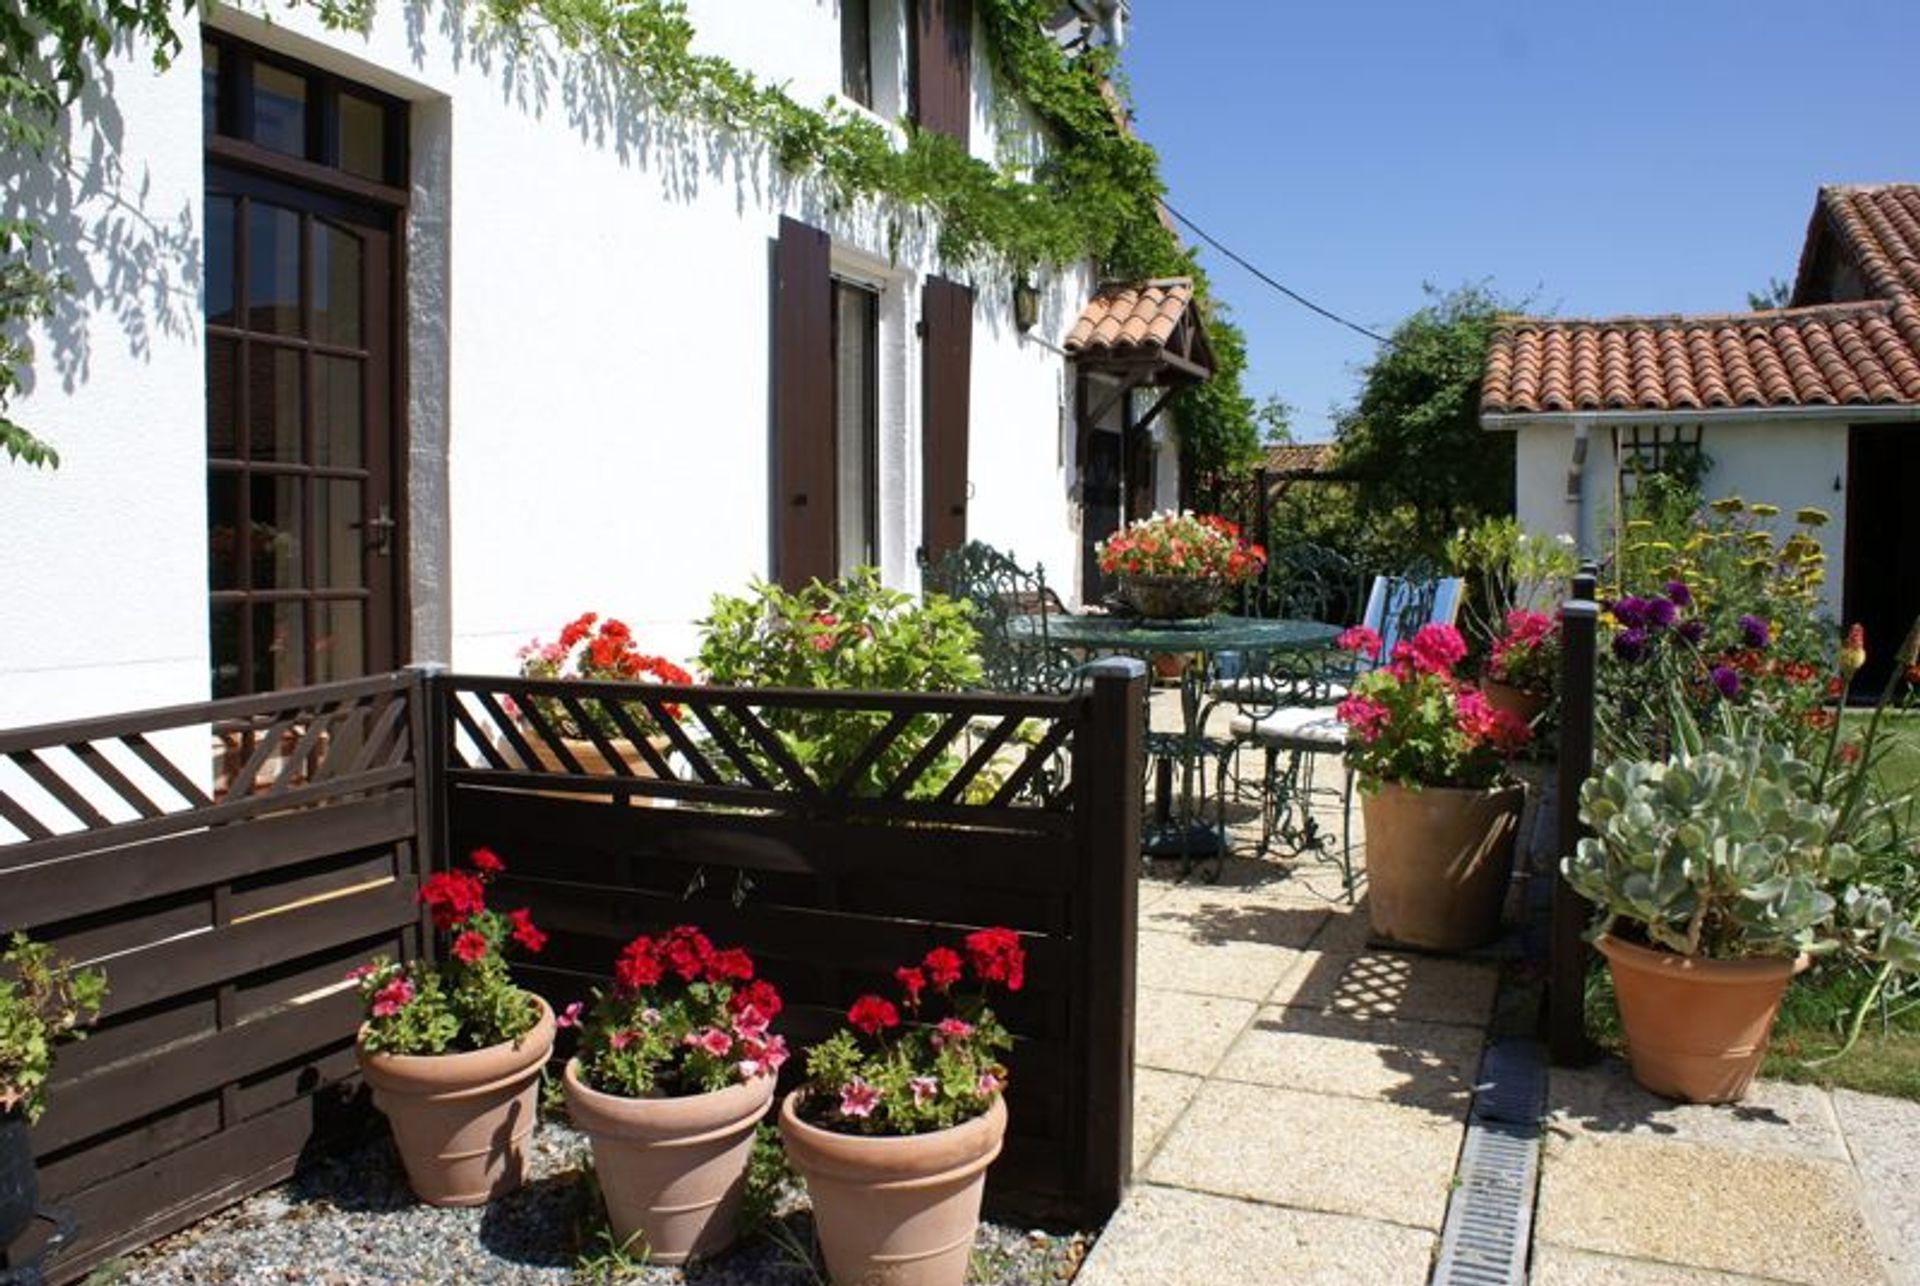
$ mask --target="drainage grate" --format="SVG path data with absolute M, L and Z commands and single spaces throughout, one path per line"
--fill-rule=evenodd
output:
M 1525 1286 L 1533 1210 L 1539 1166 L 1539 1131 L 1547 1081 L 1542 1048 L 1535 1040 L 1509 1039 L 1493 1043 L 1484 1053 L 1431 1286 Z

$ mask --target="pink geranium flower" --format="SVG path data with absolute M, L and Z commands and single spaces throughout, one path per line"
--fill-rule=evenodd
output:
M 949 1041 L 964 1040 L 972 1036 L 974 1029 L 970 1023 L 955 1017 L 947 1017 L 938 1023 L 930 1040 L 936 1049 L 943 1048 Z

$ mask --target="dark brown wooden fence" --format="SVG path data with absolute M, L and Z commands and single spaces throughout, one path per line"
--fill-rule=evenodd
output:
M 894 694 L 647 687 L 448 677 L 442 724 L 451 851 L 489 845 L 509 863 L 500 890 L 510 905 L 526 904 L 553 938 L 528 980 L 557 1004 L 587 995 L 632 935 L 694 921 L 722 943 L 747 945 L 789 1002 L 781 1026 L 799 1047 L 838 1024 L 849 1001 L 863 990 L 896 991 L 891 969 L 975 927 L 1004 923 L 1026 935 L 1027 986 L 996 1007 L 1014 1033 L 1010 1142 L 990 1176 L 989 1202 L 1028 1218 L 1103 1218 L 1117 1203 L 1130 1171 L 1135 923 L 1143 668 L 1115 661 L 1095 670 L 1085 694 L 1066 697 Z M 807 735 L 826 735 L 825 719 L 858 726 L 851 748 L 829 767 L 808 767 L 787 751 L 776 730 L 813 719 Z M 678 778 L 666 777 L 667 755 L 678 755 Z
M 32 1133 L 45 1197 L 67 1204 L 79 1223 L 78 1239 L 59 1257 L 58 1278 L 68 1281 L 104 1258 L 150 1240 L 289 1174 L 339 1085 L 355 1073 L 351 1044 L 360 1010 L 344 974 L 376 951 L 407 957 L 423 947 L 414 893 L 423 864 L 428 795 L 420 789 L 426 712 L 417 675 L 402 674 L 293 692 L 0 732 L 0 931 L 27 930 L 65 956 L 103 965 L 111 988 L 101 1023 L 85 1041 L 62 1048 L 46 1112 Z
M 1578 816 L 1580 788 L 1592 771 L 1595 739 L 1598 617 L 1595 571 L 1589 563 L 1573 579 L 1570 598 L 1560 608 L 1562 638 L 1561 715 L 1556 789 L 1557 853 L 1571 854 L 1582 832 Z M 1546 1023 L 1550 1057 L 1558 1065 L 1579 1065 L 1592 1061 L 1596 1051 L 1585 1029 L 1585 988 L 1593 953 L 1584 936 L 1594 908 L 1556 872 L 1552 895 Z

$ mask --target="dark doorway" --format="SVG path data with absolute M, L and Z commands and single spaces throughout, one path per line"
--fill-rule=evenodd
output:
M 1123 470 L 1121 433 L 1096 429 L 1088 434 L 1082 479 L 1083 601 L 1089 604 L 1098 603 L 1112 588 L 1112 580 L 1100 572 L 1095 546 L 1120 528 Z
M 1859 623 L 1865 628 L 1868 662 L 1855 681 L 1852 694 L 1856 699 L 1875 699 L 1884 685 L 1897 649 L 1920 612 L 1920 566 L 1911 555 L 1920 545 L 1920 424 L 1853 426 L 1849 434 L 1847 522 L 1845 540 L 1844 623 Z

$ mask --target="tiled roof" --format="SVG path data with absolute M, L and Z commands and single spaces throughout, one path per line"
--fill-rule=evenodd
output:
M 1809 290 L 1811 260 L 1823 218 L 1877 299 L 1724 315 L 1627 317 L 1592 320 L 1515 318 L 1500 323 L 1491 339 L 1481 397 L 1482 414 L 1525 414 L 1623 410 L 1678 411 L 1719 408 L 1836 405 L 1920 405 L 1920 184 L 1822 188 L 1802 268 L 1800 292 Z
M 1820 233 L 1819 223 L 1824 215 L 1832 233 L 1838 237 L 1874 295 L 1884 299 L 1906 294 L 1920 294 L 1920 184 L 1832 185 L 1822 188 L 1802 264 L 1802 289 L 1809 285 L 1804 276 Z
M 1193 284 L 1190 278 L 1168 278 L 1136 283 L 1106 284 L 1094 295 L 1064 339 L 1064 349 L 1075 356 L 1098 352 L 1117 357 L 1154 358 L 1164 347 L 1193 299 Z
M 1335 443 L 1271 445 L 1265 448 L 1264 468 L 1271 473 L 1313 473 L 1325 471 L 1332 467 L 1337 448 Z

